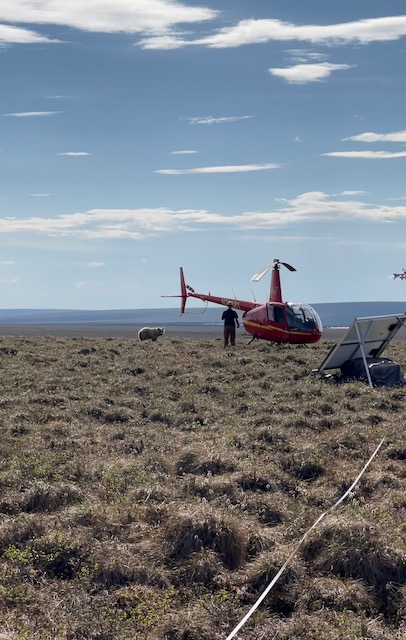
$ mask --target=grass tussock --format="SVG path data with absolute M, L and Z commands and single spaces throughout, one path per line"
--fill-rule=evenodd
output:
M 128 339 L 0 338 L 0 367 L 2 374 L 0 418 L 0 640 L 223 640 L 251 607 L 316 520 L 347 490 L 381 439 L 386 442 L 355 490 L 311 531 L 268 596 L 240 632 L 243 639 L 312 640 L 400 640 L 406 631 L 405 481 L 405 387 L 371 389 L 363 382 L 335 383 L 309 375 L 322 362 L 332 345 L 323 341 L 309 348 L 282 348 L 259 342 L 247 347 L 241 338 L 235 349 L 224 350 L 219 339 L 164 339 L 148 345 Z M 406 342 L 392 342 L 389 356 L 406 368 Z
M 169 561 L 180 561 L 188 558 L 192 555 L 203 550 L 211 550 L 217 553 L 226 568 L 233 571 L 241 567 L 245 561 L 247 546 L 247 541 L 240 523 L 229 517 L 223 517 L 221 513 L 217 515 L 214 509 L 209 511 L 205 508 L 202 513 L 194 513 L 190 515 L 183 516 L 179 514 L 172 524 L 168 526 L 168 530 L 165 535 L 166 541 L 166 555 Z

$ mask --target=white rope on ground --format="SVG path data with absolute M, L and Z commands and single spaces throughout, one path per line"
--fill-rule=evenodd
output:
M 310 528 L 303 536 L 298 543 L 281 568 L 260 596 L 252 607 L 240 622 L 227 637 L 226 640 L 232 640 L 238 632 L 245 624 L 271 590 L 301 546 L 303 542 L 314 528 L 332 511 L 339 506 L 352 491 L 355 487 L 383 444 L 385 438 L 383 438 L 357 477 L 351 485 L 341 497 L 325 512 L 318 517 L 318 518 Z

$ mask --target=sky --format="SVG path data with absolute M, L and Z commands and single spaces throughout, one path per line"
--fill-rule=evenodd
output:
M 198 292 L 265 302 L 269 293 L 269 274 L 256 284 L 250 277 L 276 258 L 292 264 L 298 271 L 281 271 L 283 299 L 310 303 L 406 300 L 406 282 L 392 276 L 406 266 L 406 6 L 404 0 L 249 0 L 0 0 L 0 287 L 2 308 L 112 309 L 176 307 L 179 301 L 161 296 L 179 293 L 179 267 L 183 266 L 187 282 Z

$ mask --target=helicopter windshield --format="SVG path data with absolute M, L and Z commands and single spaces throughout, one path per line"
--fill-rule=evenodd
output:
M 313 308 L 309 305 L 296 303 L 288 303 L 286 309 L 286 315 L 288 323 L 290 329 L 295 330 L 302 330 L 311 331 L 315 330 L 322 331 L 322 323 L 320 318 Z

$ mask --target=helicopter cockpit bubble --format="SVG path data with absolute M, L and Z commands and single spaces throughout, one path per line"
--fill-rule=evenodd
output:
M 299 303 L 291 303 L 287 303 L 286 314 L 288 324 L 291 329 L 312 331 L 316 329 L 321 332 L 322 330 L 322 323 L 320 318 L 314 309 L 310 305 Z

